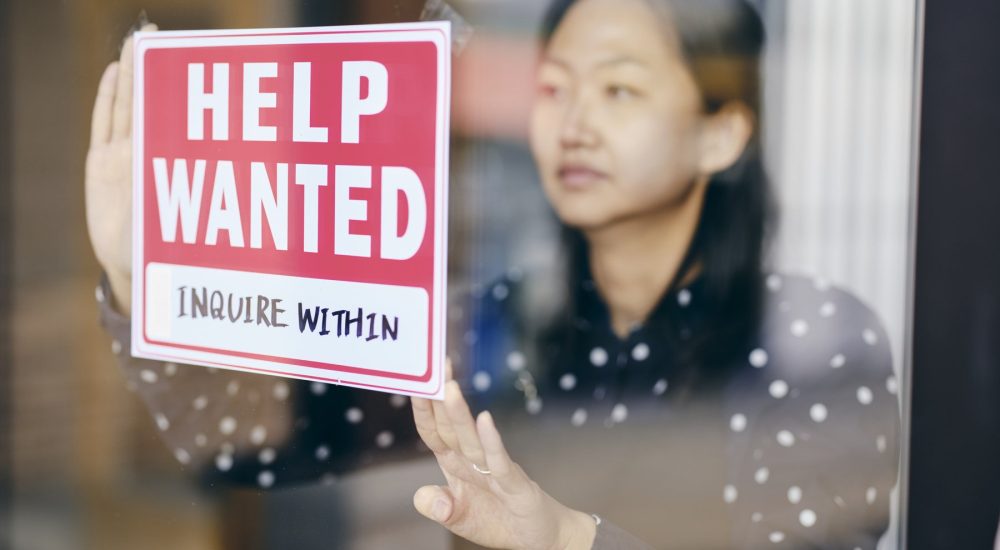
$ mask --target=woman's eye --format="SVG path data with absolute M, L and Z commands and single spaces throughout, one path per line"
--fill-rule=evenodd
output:
M 562 96 L 563 92 L 562 88 L 556 85 L 550 84 L 541 84 L 539 87 L 539 94 L 544 97 L 551 98 L 557 98 Z
M 639 95 L 635 89 L 627 86 L 619 85 L 609 85 L 606 89 L 606 93 L 609 98 L 617 100 L 625 100 L 634 98 Z

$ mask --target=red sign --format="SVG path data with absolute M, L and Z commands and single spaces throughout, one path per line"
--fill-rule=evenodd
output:
M 333 28 L 137 33 L 135 40 L 134 263 L 132 352 L 136 356 L 237 369 L 437 398 L 442 396 L 445 291 L 450 28 L 446 22 Z

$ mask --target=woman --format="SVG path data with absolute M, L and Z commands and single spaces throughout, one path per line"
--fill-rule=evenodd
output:
M 532 122 L 532 146 L 547 198 L 564 226 L 573 252 L 558 308 L 540 308 L 535 278 L 509 277 L 463 306 L 471 323 L 460 349 L 452 350 L 458 382 L 449 382 L 444 403 L 413 399 L 414 424 L 446 475 L 447 487 L 425 486 L 413 496 L 417 510 L 464 538 L 481 545 L 506 548 L 645 547 L 756 547 L 763 546 L 873 548 L 885 528 L 890 487 L 895 483 L 898 418 L 886 336 L 871 312 L 847 293 L 805 278 L 762 276 L 760 268 L 767 223 L 767 188 L 757 149 L 758 59 L 764 35 L 758 18 L 744 2 L 729 0 L 580 0 L 556 3 L 551 13 Z M 276 472 L 343 471 L 386 455 L 341 452 L 345 442 L 387 450 L 401 446 L 411 432 L 401 422 L 401 401 L 363 392 L 312 385 L 304 392 L 307 426 L 269 446 L 280 425 L 248 427 L 231 402 L 221 419 L 170 415 L 179 384 L 169 391 L 133 363 L 126 369 L 158 414 L 158 423 L 181 461 L 196 461 L 193 447 L 208 449 L 209 470 L 270 487 Z M 114 296 L 128 296 L 127 262 L 108 262 L 97 227 L 106 221 L 95 213 L 91 231 Z M 268 391 L 273 380 L 215 374 L 226 390 L 258 384 L 258 401 L 285 402 L 289 389 Z M 488 407 L 502 418 L 505 446 L 490 412 L 472 417 L 462 386 L 476 408 Z M 97 147 L 87 186 L 107 180 Z M 105 137 L 99 122 L 114 100 L 97 100 L 94 136 Z M 234 449 L 236 425 L 248 430 L 249 450 Z M 201 369 L 175 369 L 169 376 L 212 378 Z M 195 431 L 217 422 L 226 439 Z

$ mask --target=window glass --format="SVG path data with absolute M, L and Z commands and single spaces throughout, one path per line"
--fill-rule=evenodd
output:
M 3 388 L 11 473 L 4 483 L 10 522 L 0 539 L 18 548 L 457 548 L 561 543 L 566 533 L 661 548 L 898 547 L 900 468 L 905 456 L 910 274 L 914 93 L 919 25 L 917 0 L 842 1 L 730 0 L 420 0 L 120 1 L 102 4 L 13 2 L 8 8 L 14 148 L 7 212 L 12 236 L 13 343 Z M 443 423 L 420 435 L 413 423 L 447 411 L 386 393 L 129 357 L 127 234 L 113 218 L 129 201 L 130 136 L 92 137 L 99 81 L 130 32 L 152 22 L 162 30 L 294 27 L 451 20 L 453 36 L 449 217 L 448 351 L 455 379 L 473 414 L 490 411 L 477 434 L 490 449 L 493 423 L 521 477 L 548 496 L 504 500 L 500 464 L 450 441 Z M 475 519 L 448 530 L 414 510 L 432 511 L 434 497 L 451 494 L 449 511 Z M 418 487 L 447 484 L 450 475 L 452 494 Z

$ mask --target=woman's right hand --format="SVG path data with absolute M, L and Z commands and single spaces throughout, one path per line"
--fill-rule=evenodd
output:
M 92 116 L 91 140 L 86 162 L 85 177 L 86 214 L 89 233 L 96 257 L 109 278 L 116 306 L 125 313 L 130 312 L 131 290 L 132 141 L 132 88 L 133 84 L 132 41 L 130 36 L 123 45 L 119 61 L 113 62 L 106 68 L 100 82 Z M 156 31 L 156 25 L 146 23 L 141 30 Z

